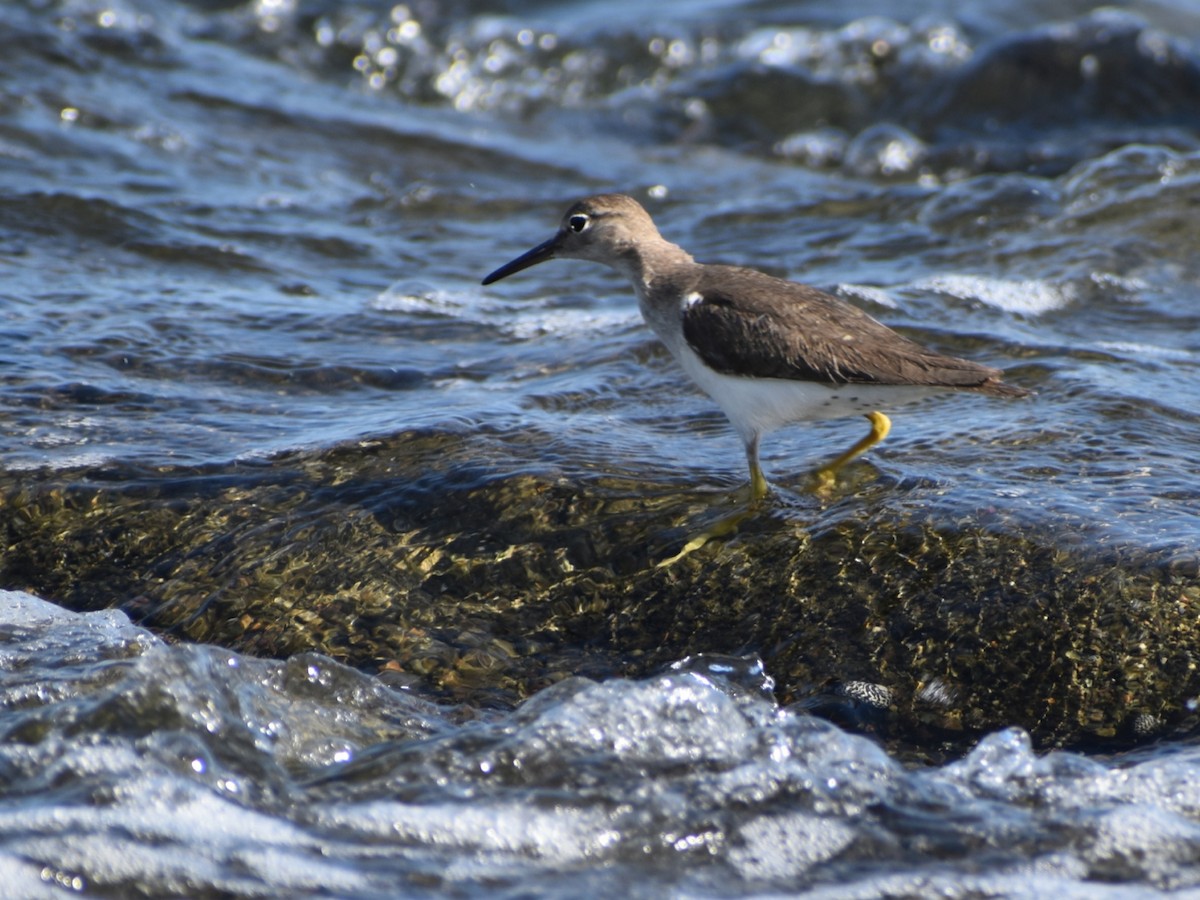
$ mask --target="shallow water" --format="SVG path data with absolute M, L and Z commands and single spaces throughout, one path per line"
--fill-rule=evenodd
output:
M 563 682 L 509 713 L 485 713 L 432 705 L 313 653 L 282 661 L 255 660 L 210 646 L 166 644 L 116 612 L 70 613 L 26 595 L 8 593 L 3 608 L 0 838 L 7 896 L 56 896 L 61 888 L 98 896 L 562 896 L 604 892 L 633 897 L 802 893 L 813 896 L 1132 896 L 1147 888 L 1193 888 L 1200 883 L 1200 759 L 1191 743 L 1106 761 L 1061 751 L 1038 756 L 1018 729 L 992 734 L 959 762 L 907 769 L 869 740 L 772 702 L 762 670 L 750 659 L 691 659 L 652 679 Z
M 961 481 L 994 462 L 987 445 L 998 436 L 1023 446 L 998 486 L 1034 519 L 1050 518 L 1108 539 L 1187 550 L 1196 539 L 1189 447 L 1195 419 L 1195 279 L 1188 199 L 1198 168 L 1187 100 L 1197 83 L 1189 47 L 1124 14 L 1101 13 L 1019 34 L 975 34 L 977 10 L 958 23 L 936 17 L 784 25 L 736 7 L 679 7 L 660 29 L 603 27 L 587 3 L 561 19 L 434 14 L 396 24 L 390 7 L 331 7 L 325 12 L 249 6 L 218 12 L 168 4 L 155 10 L 40 4 L 10 8 L 4 210 L 6 364 L 4 454 L 8 467 L 225 462 L 416 427 L 480 423 L 565 436 L 574 455 L 645 468 L 648 478 L 726 483 L 742 474 L 736 438 L 693 428 L 712 408 L 683 384 L 639 323 L 631 291 L 608 273 L 579 263 L 547 266 L 483 292 L 479 276 L 550 233 L 564 197 L 617 185 L 649 199 L 664 231 L 703 259 L 748 263 L 843 291 L 886 320 L 941 348 L 1014 369 L 1011 378 L 1039 391 L 1038 402 L 1014 407 L 959 398 L 899 411 L 896 433 L 875 458 L 909 476 Z M 1062 58 L 1120 44 L 1156 77 L 1119 105 L 1077 96 L 1031 108 L 994 95 L 1009 56 L 1043 50 Z M 841 423 L 791 430 L 766 442 L 767 468 L 786 485 L 858 427 Z M 396 63 L 375 81 L 355 73 L 360 42 Z M 854 115 L 804 108 L 822 90 Z M 1159 12 L 1174 28 L 1187 14 Z
M 550 234 L 567 199 L 598 190 L 623 190 L 643 199 L 664 233 L 703 260 L 747 264 L 836 291 L 924 343 L 1001 367 L 1038 397 L 1018 404 L 951 396 L 894 412 L 895 432 L 855 470 L 853 484 L 878 482 L 896 519 L 991 520 L 1096 554 L 1130 554 L 1194 587 L 1200 527 L 1194 444 L 1200 424 L 1200 311 L 1194 201 L 1200 176 L 1200 13 L 1186 0 L 1095 11 L 1088 2 L 841 2 L 788 6 L 691 0 L 658 7 L 651 23 L 637 4 L 342 3 L 20 0 L 0 10 L 0 450 L 6 491 L 43 483 L 161 490 L 162 474 L 189 465 L 233 482 L 287 450 L 320 454 L 401 433 L 480 434 L 477 459 L 434 465 L 419 503 L 470 480 L 528 472 L 569 485 L 609 476 L 636 481 L 650 498 L 693 488 L 718 496 L 744 479 L 740 445 L 716 411 L 684 381 L 641 323 L 630 287 L 598 266 L 555 262 L 484 290 L 478 279 Z M 636 895 L 814 891 L 854 897 L 930 892 L 1081 895 L 1194 886 L 1200 820 L 1192 788 L 1199 772 L 1186 739 L 1113 760 L 1059 752 L 1036 756 L 1014 730 L 991 735 L 962 762 L 906 768 L 867 740 L 773 703 L 765 674 L 743 659 L 726 680 L 701 662 L 655 678 L 557 685 L 511 710 L 435 706 L 423 693 L 304 654 L 274 663 L 192 643 L 166 644 L 113 611 L 82 616 L 7 594 L 2 613 L 4 871 L 26 896 L 80 886 L 98 894 L 371 895 L 439 893 L 578 895 L 580 885 Z M 793 427 L 766 440 L 763 463 L 785 500 L 776 517 L 821 531 L 802 489 L 809 468 L 858 436 L 859 422 Z M 66 572 L 90 607 L 137 607 L 140 592 L 118 593 L 95 572 Z M 40 587 L 36 573 L 8 570 L 6 588 Z

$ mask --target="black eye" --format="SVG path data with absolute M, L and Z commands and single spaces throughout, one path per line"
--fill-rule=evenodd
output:
M 587 228 L 590 222 L 590 218 L 584 214 L 571 215 L 568 221 L 568 226 L 574 233 L 581 233 Z

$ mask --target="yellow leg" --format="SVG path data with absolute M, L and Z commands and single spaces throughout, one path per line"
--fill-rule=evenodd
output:
M 721 519 L 687 542 L 677 554 L 657 564 L 657 569 L 669 566 L 713 540 L 730 536 L 736 532 L 740 524 L 756 512 L 761 502 L 769 493 L 769 485 L 762 471 L 758 458 L 759 436 L 755 435 L 746 444 L 746 454 L 750 473 L 749 506 Z
M 833 486 L 837 473 L 844 465 L 880 442 L 888 435 L 891 427 L 890 419 L 883 413 L 875 411 L 866 415 L 871 424 L 871 431 L 846 451 L 830 462 L 815 471 L 814 475 L 818 489 L 827 489 Z
M 769 492 L 769 486 L 760 466 L 758 456 L 759 436 L 755 435 L 746 445 L 746 452 L 750 474 L 750 502 L 754 504 L 765 498 Z

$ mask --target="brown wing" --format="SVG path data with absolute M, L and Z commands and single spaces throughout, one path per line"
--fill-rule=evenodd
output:
M 989 389 L 999 381 L 1000 370 L 936 353 L 896 333 L 861 310 L 815 288 L 774 278 L 750 269 L 709 265 L 682 312 L 684 336 L 691 348 L 712 368 L 725 374 L 819 381 L 834 384 L 919 385 Z

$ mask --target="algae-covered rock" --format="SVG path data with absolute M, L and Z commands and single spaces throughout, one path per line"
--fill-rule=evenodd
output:
M 479 437 L 427 432 L 254 463 L 207 469 L 99 470 L 5 476 L 0 511 L 5 546 L 0 585 L 30 590 L 78 609 L 119 606 L 146 624 L 179 637 L 276 657 L 314 649 L 395 681 L 474 703 L 511 703 L 567 675 L 643 674 L 691 654 L 757 654 L 776 681 L 778 697 L 904 741 L 970 741 L 982 731 L 1019 723 L 1044 745 L 1112 740 L 1120 743 L 1193 727 L 1192 700 L 1200 691 L 1195 658 L 1200 632 L 1200 584 L 1193 573 L 1172 571 L 1148 554 L 1056 548 L 1053 536 L 973 520 L 917 519 L 889 504 L 887 487 L 850 495 L 841 512 L 779 508 L 756 515 L 731 539 L 711 543 L 667 568 L 655 566 L 732 501 L 723 495 L 645 490 L 638 482 L 603 476 L 570 479 L 544 471 L 488 465 L 489 449 Z

